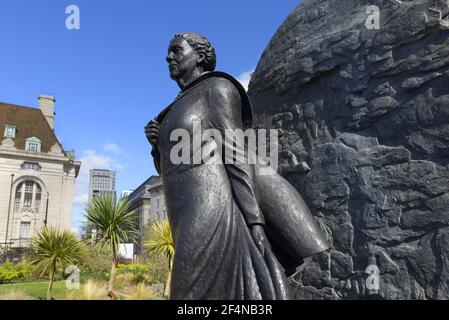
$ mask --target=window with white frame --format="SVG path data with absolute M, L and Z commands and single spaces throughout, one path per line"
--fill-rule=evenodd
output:
M 41 206 L 42 194 L 42 190 L 40 186 L 36 182 L 31 180 L 26 181 L 22 182 L 17 186 L 15 195 L 14 208 L 14 213 L 19 213 L 21 210 L 30 211 L 32 210 L 37 213 L 39 212 Z
M 40 167 L 39 163 L 29 162 L 24 162 L 21 167 L 22 170 L 26 170 L 41 171 L 41 167 Z
M 33 192 L 34 186 L 34 182 L 32 181 L 26 181 L 25 184 L 24 203 L 24 205 L 23 206 L 27 208 L 31 208 L 32 204 Z
M 41 142 L 38 138 L 34 137 L 33 137 L 26 139 L 25 151 L 34 152 L 36 153 L 41 152 Z
M 38 184 L 37 186 L 36 184 L 36 188 L 34 192 L 34 210 L 37 214 L 39 212 L 41 204 L 42 195 L 42 191 Z
M 39 144 L 34 142 L 30 142 L 28 145 L 28 150 L 26 151 L 34 152 L 38 152 L 39 148 Z
M 16 127 L 11 125 L 5 125 L 4 136 L 4 138 L 10 138 L 14 139 L 16 136 Z
M 26 239 L 30 238 L 31 224 L 31 222 L 21 222 L 20 227 L 20 239 Z
M 18 189 L 16 192 L 14 206 L 14 212 L 17 213 L 19 212 L 21 205 L 21 189 Z

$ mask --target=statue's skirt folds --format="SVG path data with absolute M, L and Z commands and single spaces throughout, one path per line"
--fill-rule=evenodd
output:
M 178 199 L 178 201 L 167 201 L 169 216 L 172 226 L 176 248 L 172 276 L 171 299 L 221 299 L 232 300 L 289 299 L 289 291 L 284 272 L 271 250 L 267 248 L 264 257 L 254 243 L 243 216 L 234 200 L 225 168 L 221 166 L 202 165 L 169 175 L 164 176 L 164 186 L 167 199 Z
M 281 175 L 275 173 L 272 175 L 255 174 L 256 190 L 258 197 L 258 202 L 266 221 L 266 231 L 274 252 L 279 261 L 286 271 L 294 270 L 301 263 L 304 258 L 311 256 L 331 248 L 328 242 L 324 237 L 308 207 L 301 196 L 292 185 L 287 182 Z

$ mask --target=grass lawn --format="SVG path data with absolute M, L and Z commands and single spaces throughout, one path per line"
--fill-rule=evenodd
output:
M 48 284 L 48 282 L 34 282 L 32 283 L 26 283 L 10 284 L 0 285 L 0 295 L 8 293 L 12 291 L 18 291 L 16 290 L 24 291 L 28 295 L 36 299 L 46 299 Z M 82 289 L 82 284 L 80 290 L 70 290 L 66 288 L 66 281 L 60 281 L 58 282 L 54 282 L 53 286 L 52 295 L 55 299 L 60 299 L 65 297 L 68 292 L 79 291 Z
M 53 283 L 52 297 L 56 300 L 108 300 L 106 289 L 108 283 L 97 283 L 89 281 L 88 283 L 80 285 L 80 289 L 66 289 L 66 281 L 59 281 Z M 20 300 L 35 299 L 46 300 L 48 282 L 32 282 L 28 283 L 21 283 L 0 285 L 0 300 L 4 299 L 11 300 Z M 146 285 L 141 285 L 137 286 L 133 285 L 129 285 L 121 287 L 119 285 L 114 292 L 119 300 L 125 300 L 129 299 L 136 300 L 159 300 L 164 298 L 155 295 Z

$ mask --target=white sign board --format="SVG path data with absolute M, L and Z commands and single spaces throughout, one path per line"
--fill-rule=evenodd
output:
M 118 254 L 120 258 L 133 261 L 134 255 L 134 244 L 119 244 L 118 253 Z

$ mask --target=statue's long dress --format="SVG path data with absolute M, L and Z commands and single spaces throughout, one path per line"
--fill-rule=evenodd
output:
M 255 245 L 251 235 L 250 226 L 265 223 L 258 206 L 254 191 L 254 177 L 248 165 L 209 163 L 193 164 L 194 153 L 198 151 L 197 147 L 190 145 L 194 149 L 188 158 L 191 164 L 174 164 L 170 159 L 170 153 L 179 140 L 171 141 L 170 136 L 175 129 L 185 129 L 192 141 L 194 123 L 201 120 L 201 130 L 218 129 L 224 137 L 224 129 L 243 128 L 240 95 L 235 86 L 228 80 L 218 77 L 208 77 L 186 88 L 164 114 L 159 133 L 157 154 L 160 173 L 162 177 L 168 214 L 174 236 L 175 248 L 171 288 L 171 299 L 289 299 L 287 281 L 282 268 L 268 245 L 264 257 Z M 206 144 L 212 148 L 217 145 L 210 139 Z

